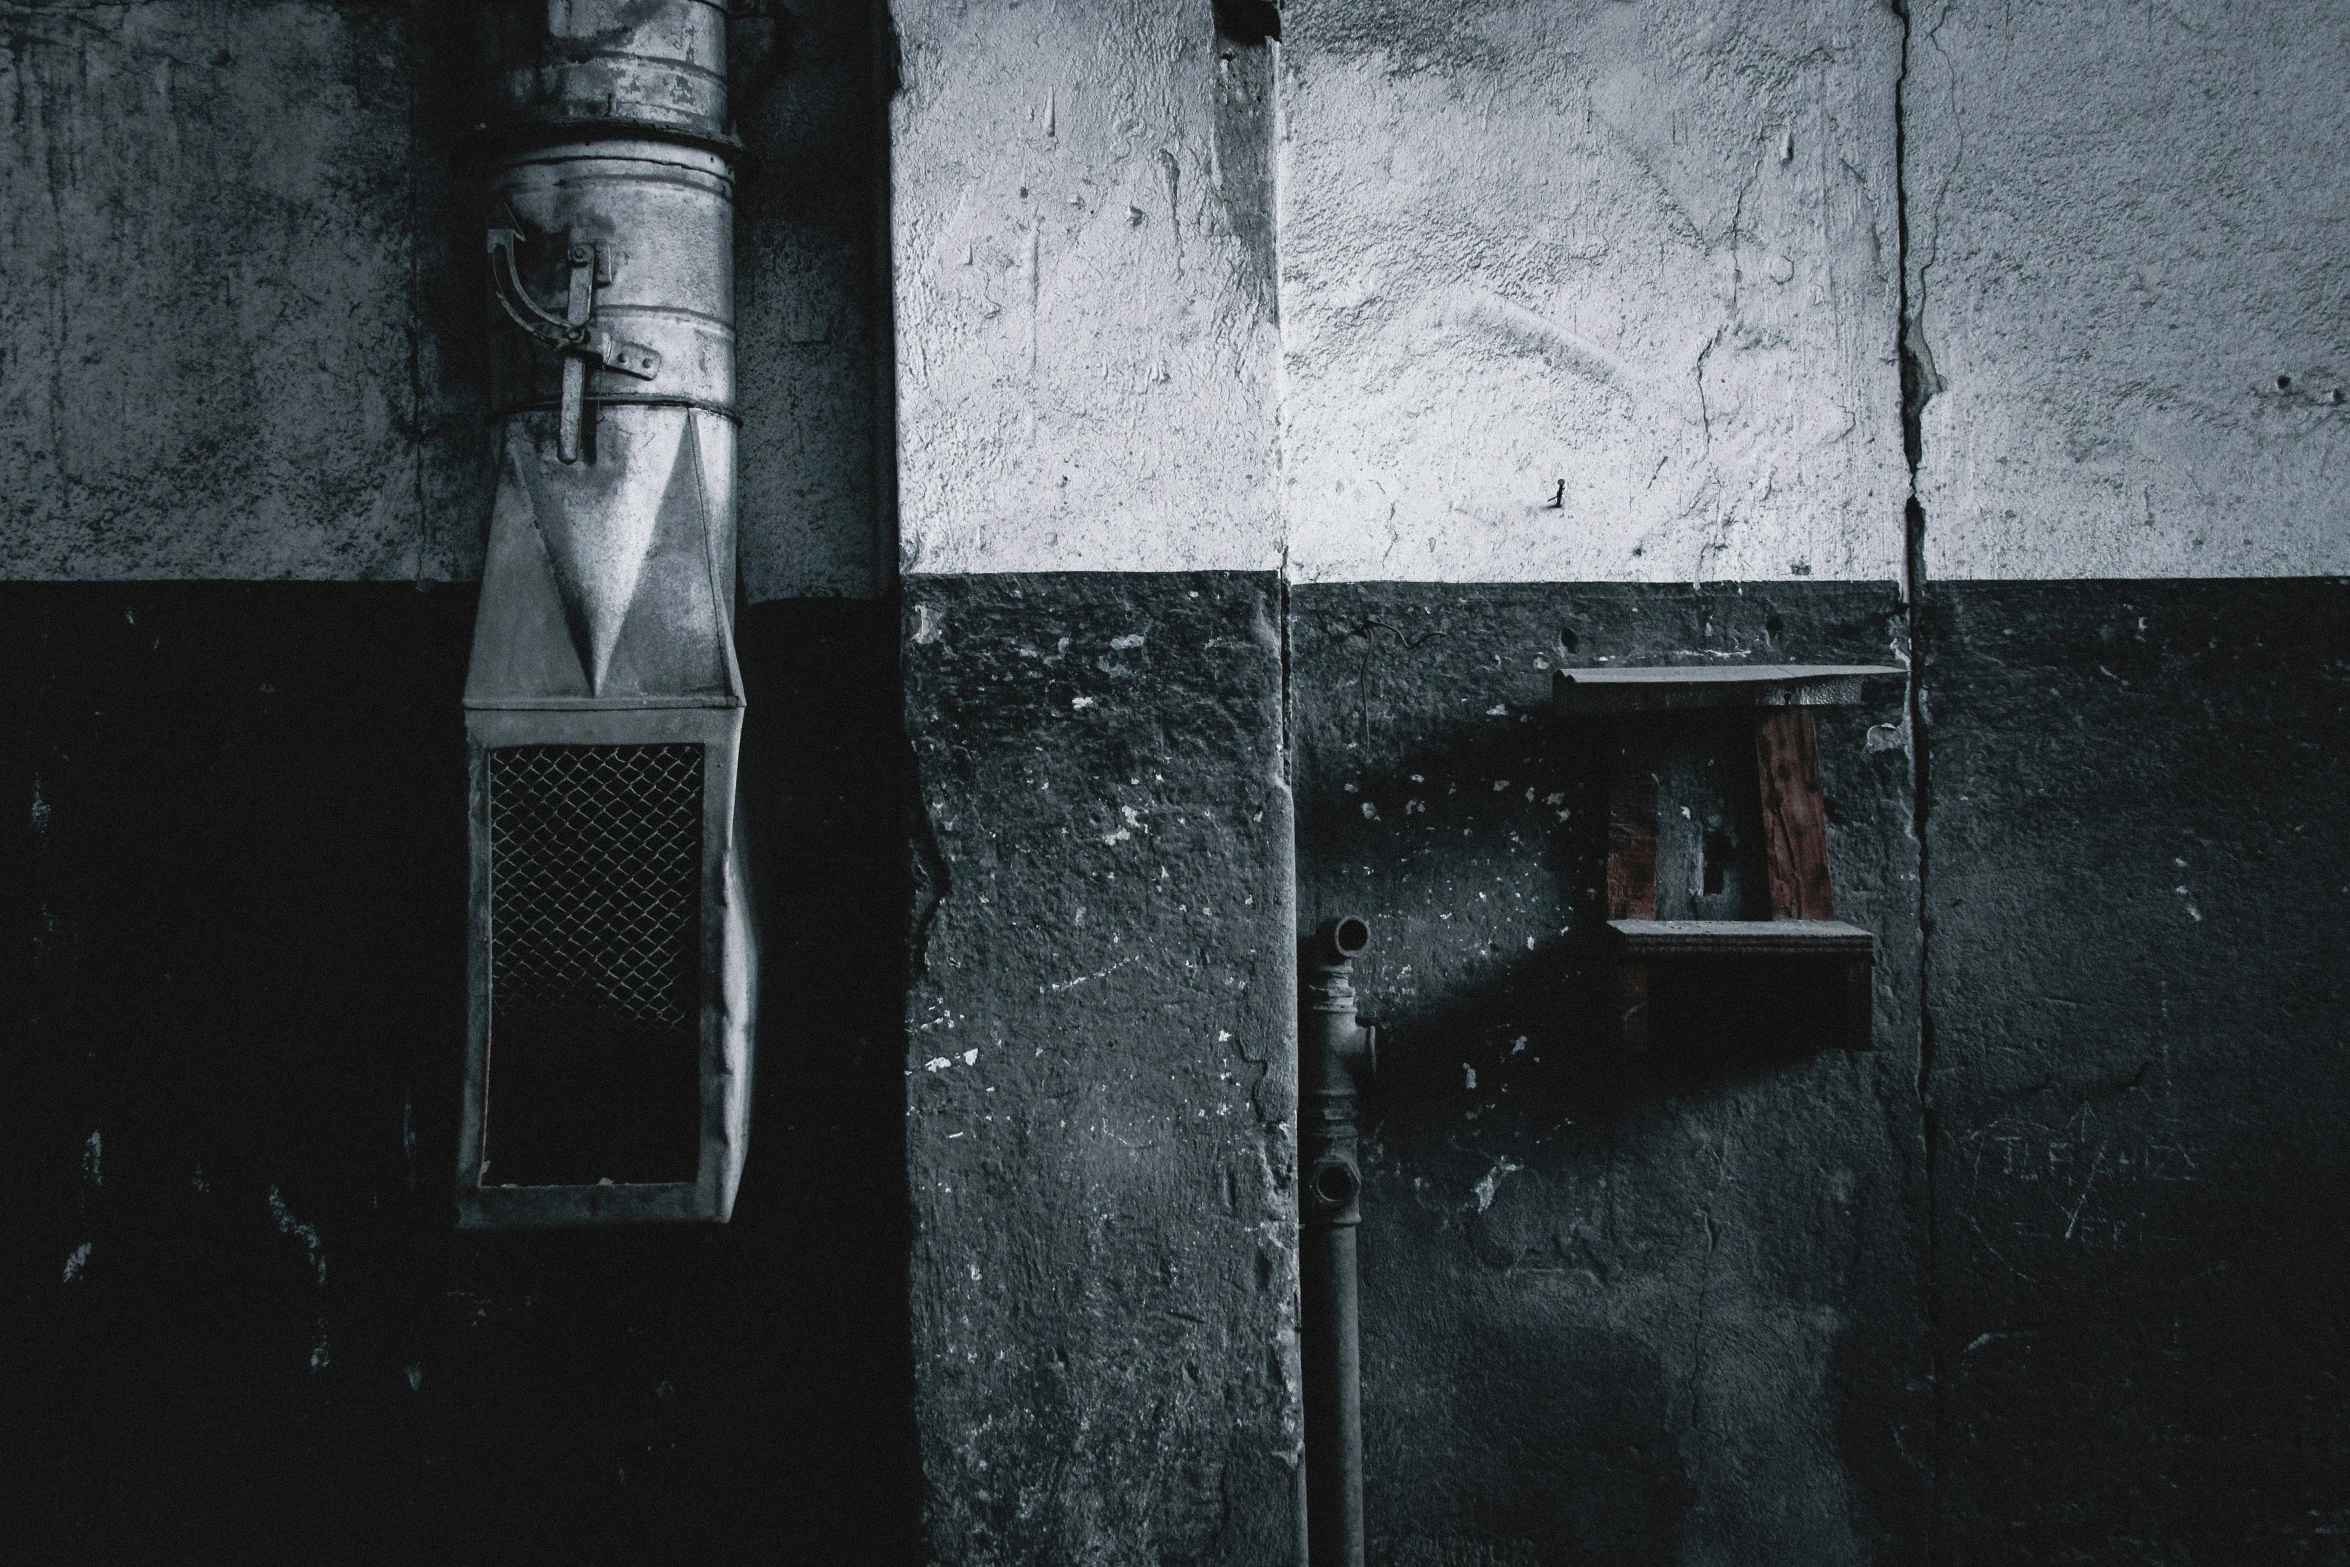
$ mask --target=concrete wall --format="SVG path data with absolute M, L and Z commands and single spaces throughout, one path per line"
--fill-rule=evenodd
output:
M 1951 1561 L 2325 1558 L 2349 1501 L 2331 1458 L 2346 1436 L 2339 1412 L 2308 1403 L 2307 1375 L 2342 1363 L 2336 1264 L 2300 1232 L 2345 1183 L 2338 944 L 2350 847 L 2321 817 L 2341 789 L 2350 590 L 2340 487 L 2350 303 L 2334 277 L 2350 211 L 2338 78 L 2350 43 L 2341 15 L 2270 4 L 2115 12 L 1965 3 L 1914 10 L 1904 91 L 1911 373 L 1926 584 L 1922 624 L 1928 1134 L 1934 1219 L 1935 1549 Z
M 1024 6 L 915 4 L 895 8 L 904 86 L 895 106 L 893 148 L 899 397 L 899 505 L 904 569 L 929 573 L 1094 570 L 1274 569 L 1281 559 L 1272 404 L 1278 352 L 1271 291 L 1262 48 L 1222 50 L 1207 6 L 1046 0 Z
M 1658 581 L 1893 578 L 1901 574 L 1904 492 L 1894 353 L 1899 245 L 1891 123 L 1901 26 L 1872 0 L 1803 4 L 1475 3 L 1403 8 L 1352 0 L 1309 0 L 1285 17 L 1280 241 L 1284 354 L 1284 489 L 1292 571 L 1299 580 Z
M 409 6 L 161 0 L 127 7 L 38 7 L 12 19 L 4 89 L 10 102 L 0 398 L 0 475 L 15 509 L 0 542 L 0 574 L 34 578 L 219 577 L 401 580 L 476 575 L 486 478 L 479 361 L 463 331 L 450 332 L 451 276 L 464 236 L 449 191 L 450 67 Z
M 2350 602 L 2336 456 L 2350 356 L 2339 91 L 2350 27 L 2330 9 L 1764 3 L 968 3 L 737 5 L 745 583 L 766 604 L 744 620 L 772 960 L 756 1146 L 736 1222 L 718 1234 L 456 1239 L 446 1227 L 463 905 L 454 718 L 470 591 L 486 508 L 473 198 L 454 169 L 464 6 L 148 0 L 11 17 L 0 446 L 15 511 L 1 535 L 0 784 L 25 831 L 0 836 L 0 983 L 24 1057 L 8 1159 L 38 1554 L 265 1558 L 1288 1561 L 1295 1466 L 1291 936 L 1326 912 L 1371 916 L 1365 1004 L 1389 1029 L 1367 1143 L 1365 1385 L 1375 1562 L 2327 1561 L 2350 1517 L 2330 1213 L 2349 1186 L 2341 990 Z M 1873 1051 L 1829 1051 L 1794 1003 L 1673 1057 L 1628 1063 L 1595 1016 L 1600 739 L 1543 711 L 1562 664 L 1747 659 L 1906 663 L 1908 691 L 1821 722 L 1838 909 L 1880 938 Z M 1700 730 L 1665 823 L 1681 912 L 1726 912 L 1688 874 L 1706 832 L 1738 836 L 1739 737 Z
M 744 184 L 745 573 L 754 597 L 871 592 L 888 574 L 893 446 L 915 570 L 1272 568 L 1303 580 L 1692 580 L 1899 576 L 1905 484 L 1890 407 L 1904 203 L 1930 569 L 1944 577 L 2290 574 L 2342 569 L 2340 514 L 2327 476 L 2350 406 L 2330 257 L 2350 219 L 2331 169 L 2341 38 L 2283 6 L 2140 19 L 1946 5 L 1903 22 L 1877 4 L 1460 6 L 1405 18 L 1345 0 L 1292 7 L 1276 91 L 1264 51 L 1221 47 L 1204 12 L 1026 7 L 903 13 L 895 154 L 882 149 L 873 22 L 860 5 L 747 6 L 735 32 L 738 114 L 760 175 Z M 0 563 L 19 578 L 463 579 L 477 572 L 484 493 L 473 210 L 452 158 L 464 122 L 462 17 L 442 4 L 151 4 L 32 12 L 11 37 L 6 332 L 7 481 L 23 508 Z M 891 353 L 869 175 L 895 156 L 900 345 Z M 895 358 L 905 429 L 876 414 L 875 366 Z M 1897 86 L 1906 106 L 1900 191 L 1889 129 Z
M 908 580 L 906 711 L 920 796 L 916 846 L 921 887 L 907 1007 L 906 1144 L 914 1233 L 910 1287 L 927 1552 L 937 1562 L 1282 1563 L 1293 1555 L 1296 1460 L 1292 820 L 1282 766 L 1280 584 L 1270 573 L 919 576 Z
M 1936 577 L 1984 579 L 2298 576 L 2350 570 L 2350 509 L 2339 479 L 2350 444 L 2350 312 L 2338 261 L 2350 237 L 2350 184 L 2340 173 L 2350 108 L 2335 87 L 2350 64 L 2350 32 L 2337 12 L 2270 3 L 2147 7 L 2132 13 L 1964 2 L 1915 6 L 1905 93 L 1911 330 L 1923 424 L 1918 494 L 1927 519 L 1927 566 Z
M 1744 997 L 1726 1040 L 1663 1029 L 1646 1058 L 1624 1050 L 1605 999 L 1605 771 L 1615 729 L 1547 712 L 1547 665 L 1687 656 L 1882 660 L 1901 605 L 1888 584 L 1621 585 L 1404 583 L 1303 587 L 1292 595 L 1294 777 L 1300 802 L 1300 918 L 1362 914 L 1374 932 L 1360 987 L 1383 1030 L 1366 1147 L 1363 1274 L 1366 1501 L 1375 1561 L 1835 1563 L 1912 1559 L 1930 1518 L 1932 1407 L 1932 1368 L 1918 1302 L 1929 1250 L 1920 1101 L 1918 866 L 1911 760 L 1898 743 L 1900 698 L 1827 714 L 1820 730 L 1839 915 L 1880 936 L 1874 1050 L 1829 1049 L 1818 995 Z M 1752 729 L 1733 722 L 1671 726 L 1683 762 L 1660 782 L 1660 916 L 1734 915 L 1692 880 L 1702 837 L 1739 836 L 1754 787 Z
M 748 156 L 737 194 L 738 385 L 744 421 L 739 460 L 740 566 L 746 594 L 753 602 L 795 597 L 888 597 L 895 579 L 890 280 L 886 255 L 888 145 L 886 105 L 892 54 L 882 8 L 866 0 L 759 0 L 735 4 L 729 38 L 733 113 Z
M 2350 582 L 2199 580 L 1958 584 L 1929 600 L 1926 1012 L 1933 1249 L 1935 1547 L 1946 1561 L 2326 1560 L 2350 1509 L 2341 1462 L 2350 1419 L 2312 1384 L 2338 1378 L 2349 1345 L 2336 1303 L 2349 1280 L 2338 1248 L 2310 1237 L 2350 1191 L 2350 1075 L 2339 944 L 2350 909 L 2350 839 L 2334 821 L 2350 768 Z
M 864 4 L 738 5 L 735 104 L 756 172 L 741 188 L 744 577 L 758 604 L 737 628 L 749 700 L 743 789 L 759 815 L 765 982 L 755 1162 L 725 1230 L 458 1237 L 450 1201 L 464 1009 L 463 684 L 473 589 L 488 500 L 478 203 L 449 167 L 470 70 L 471 4 L 150 2 L 10 8 L 0 142 L 0 485 L 0 791 L 0 1023 L 10 1086 L 0 1097 L 0 1224 L 12 1319 L 1 1375 L 30 1459 L 0 1481 L 11 1560 L 454 1562 L 906 1559 L 916 1548 L 902 1046 L 907 777 L 893 600 L 855 602 L 888 573 L 886 307 L 880 36 Z
M 907 731 L 914 747 L 922 893 L 906 1011 L 914 1347 L 927 1551 L 939 1562 L 1281 1562 L 1293 1558 L 1300 1431 L 1295 1368 L 1293 830 L 1283 758 L 1284 666 L 1271 217 L 1271 47 L 1220 29 L 1208 5 L 1048 3 L 898 6 L 902 76 L 892 144 Z
M 474 607 L 472 589 L 360 583 L 14 583 L 0 586 L 0 932 L 0 1017 L 10 1088 L 0 1099 L 0 1250 L 13 1309 L 5 1363 L 11 1410 L 31 1452 L 6 1479 L 10 1559 L 512 1563 L 906 1559 L 913 1548 L 902 1079 L 898 1059 L 905 879 L 891 612 L 831 601 L 759 606 L 741 624 L 742 666 L 758 719 L 746 737 L 745 792 L 762 809 L 766 984 L 753 1165 L 727 1228 L 459 1236 L 452 1201 L 464 1000 L 464 748 L 458 715 Z

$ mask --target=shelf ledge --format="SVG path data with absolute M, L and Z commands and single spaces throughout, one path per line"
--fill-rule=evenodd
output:
M 1607 924 L 1626 958 L 1648 961 L 1695 957 L 1874 958 L 1874 935 L 1864 929 L 1834 920 L 1794 920 L 1712 921 L 1616 919 Z
M 1553 710 L 1569 714 L 1606 714 L 1710 708 L 1764 708 L 1855 704 L 1863 700 L 1864 683 L 1906 679 L 1907 671 L 1897 666 L 1799 665 L 1751 665 L 1591 667 L 1555 671 Z

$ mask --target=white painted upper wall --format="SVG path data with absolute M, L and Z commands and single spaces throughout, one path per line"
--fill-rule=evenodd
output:
M 1652 580 L 1900 577 L 1908 480 L 1900 433 L 1894 99 L 1902 29 L 1880 0 L 1451 0 L 1295 0 L 1285 9 L 1280 243 L 1288 561 L 1297 579 Z
M 1899 576 L 1902 556 L 1893 167 L 1901 23 L 1879 0 L 1291 0 L 1286 18 L 1278 327 L 1262 222 L 1266 124 L 1233 114 L 1235 66 L 1215 44 L 1208 1 L 901 0 L 905 87 L 893 113 L 901 537 L 912 570 L 1287 568 L 1298 578 L 1647 579 Z M 14 109 L 0 174 L 0 578 L 395 578 L 475 576 L 490 488 L 470 207 L 412 128 L 420 61 L 407 13 L 300 0 L 253 7 L 146 0 L 27 11 L 0 75 Z M 2257 0 L 2112 9 L 1962 1 L 1917 6 L 1905 103 L 1915 342 L 1933 372 L 1920 479 L 1930 571 L 1942 578 L 2322 574 L 2350 571 L 2342 450 L 2350 435 L 2350 8 Z M 851 66 L 797 38 L 792 86 L 740 105 L 773 198 L 745 193 L 743 571 L 754 597 L 885 590 L 871 550 L 889 462 L 868 434 L 855 214 L 809 225 L 804 127 L 863 88 L 810 80 Z
M 1929 576 L 1957 578 L 2256 576 L 2350 572 L 2350 20 L 2350 6 L 2269 0 L 2155 0 L 2123 7 L 1962 0 L 1917 8 L 1907 100 L 1912 297 L 1935 390 L 1924 411 L 1920 489 Z
M 903 56 L 893 135 L 901 561 L 909 572 L 1273 569 L 1281 559 L 1273 411 L 1278 351 L 1268 280 L 1252 289 L 1249 268 L 1267 269 L 1235 234 L 1223 187 L 1246 148 L 1219 148 L 1215 100 L 1220 69 L 1208 0 L 898 1 L 892 12 Z

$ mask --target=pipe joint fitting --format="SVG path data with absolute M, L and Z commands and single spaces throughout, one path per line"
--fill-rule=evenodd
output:
M 1308 1216 L 1318 1223 L 1331 1226 L 1356 1226 L 1361 1222 L 1360 1196 L 1363 1184 L 1359 1166 L 1351 1151 L 1342 1153 L 1334 1151 L 1323 1156 L 1311 1166 L 1306 1186 Z

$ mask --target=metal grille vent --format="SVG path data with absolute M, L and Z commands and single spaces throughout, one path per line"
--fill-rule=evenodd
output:
M 699 744 L 506 747 L 489 751 L 490 961 L 493 1014 L 500 1025 L 553 1014 L 667 1030 L 687 1028 L 698 1016 L 704 749 Z

